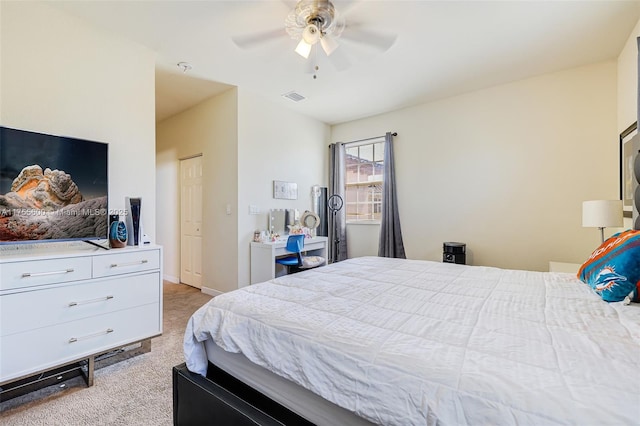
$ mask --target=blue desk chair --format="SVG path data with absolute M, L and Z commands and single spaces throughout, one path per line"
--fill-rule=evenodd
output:
M 287 273 L 293 273 L 308 269 L 314 268 L 325 264 L 325 259 L 320 256 L 303 256 L 302 252 L 304 248 L 304 243 L 305 235 L 301 234 L 297 234 L 295 235 L 290 235 L 287 240 L 286 250 L 294 254 L 294 255 L 276 259 L 275 262 L 284 266 L 287 268 Z

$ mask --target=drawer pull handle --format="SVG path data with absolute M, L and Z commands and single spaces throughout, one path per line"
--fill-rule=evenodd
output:
M 148 260 L 144 259 L 140 261 L 139 261 L 118 264 L 111 264 L 110 267 L 113 268 L 129 266 L 144 264 L 148 263 Z
M 110 295 L 104 297 L 88 300 L 76 302 L 71 302 L 67 305 L 70 307 L 77 306 L 83 304 L 98 303 L 96 302 L 106 301 L 114 298 L 114 296 Z
M 68 343 L 72 343 L 87 339 L 96 337 L 108 334 L 113 332 L 114 330 L 110 328 L 109 328 L 104 331 L 84 336 L 78 337 L 73 337 L 69 339 Z
M 35 277 L 53 275 L 70 273 L 74 272 L 74 268 L 68 268 L 68 269 L 57 271 L 44 272 L 34 273 L 24 273 L 22 274 L 22 278 Z

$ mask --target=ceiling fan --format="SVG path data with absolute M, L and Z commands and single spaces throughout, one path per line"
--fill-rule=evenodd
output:
M 300 40 L 294 51 L 306 59 L 309 55 L 313 46 L 319 42 L 327 56 L 331 55 L 338 46 L 337 38 L 340 36 L 345 26 L 345 21 L 339 17 L 333 4 L 327 0 L 323 1 L 301 0 L 296 5 L 294 9 L 290 11 L 285 21 L 285 28 L 287 33 L 295 40 Z
M 338 39 L 370 46 L 380 51 L 386 51 L 395 43 L 396 35 L 366 29 L 362 23 L 350 19 L 347 25 L 346 13 L 340 14 L 332 2 L 328 0 L 299 0 L 289 12 L 284 21 L 283 27 L 241 36 L 231 37 L 235 44 L 242 48 L 251 48 L 257 45 L 274 39 L 288 36 L 297 42 L 294 51 L 304 58 L 308 59 L 314 47 L 319 45 L 327 56 L 333 56 L 335 68 L 344 69 L 349 65 L 345 55 L 334 54 L 340 45 Z

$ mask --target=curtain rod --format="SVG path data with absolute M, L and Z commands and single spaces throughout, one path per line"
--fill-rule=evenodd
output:
M 372 137 L 358 140 L 346 142 L 340 142 L 338 143 L 347 144 L 356 143 L 385 137 L 387 135 L 382 135 L 380 136 Z M 399 134 L 396 132 L 391 132 L 392 136 L 396 136 Z

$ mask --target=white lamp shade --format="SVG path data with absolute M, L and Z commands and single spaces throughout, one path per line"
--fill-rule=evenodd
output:
M 584 201 L 582 211 L 582 227 L 596 227 L 600 228 L 609 227 L 619 227 L 623 226 L 623 217 L 622 200 L 592 200 L 590 201 Z
M 306 59 L 309 57 L 311 51 L 312 45 L 307 43 L 304 39 L 301 39 L 296 48 L 295 47 L 295 52 Z
M 317 26 L 313 24 L 308 24 L 305 28 L 302 33 L 302 38 L 307 44 L 311 45 L 315 44 L 320 38 L 321 34 Z
M 338 43 L 337 42 L 334 38 L 327 34 L 323 36 L 320 40 L 321 45 L 323 49 L 327 56 L 331 55 L 336 48 L 338 47 Z

